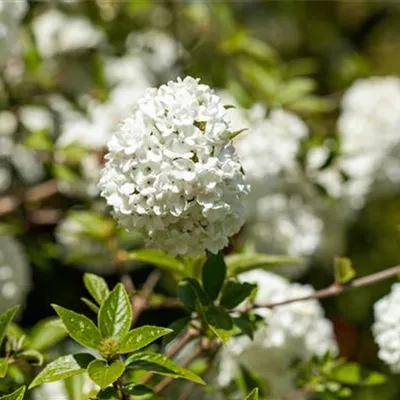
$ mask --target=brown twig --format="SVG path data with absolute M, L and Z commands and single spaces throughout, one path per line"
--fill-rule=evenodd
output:
M 183 347 L 193 339 L 198 336 L 198 335 L 197 331 L 193 329 L 189 329 L 182 338 L 175 343 L 167 352 L 165 357 L 171 358 L 175 356 Z M 154 373 L 149 373 L 143 377 L 142 382 L 144 384 L 148 383 L 155 375 Z
M 371 285 L 395 276 L 395 275 L 400 274 L 400 265 L 399 265 L 376 273 L 353 280 L 345 284 L 334 284 L 327 288 L 315 292 L 309 295 L 293 298 L 279 302 L 269 303 L 259 303 L 252 306 L 252 308 L 270 308 L 291 303 L 313 299 L 319 299 L 326 298 L 338 295 L 346 291 Z M 235 310 L 243 312 L 245 310 Z
M 196 358 L 200 356 L 204 349 L 201 345 L 197 347 L 196 348 L 191 355 L 182 362 L 182 367 L 185 368 L 189 366 Z M 161 382 L 156 385 L 154 389 L 154 393 L 158 394 L 162 392 L 164 390 L 174 381 L 174 378 L 170 377 L 165 377 Z
M 142 312 L 148 308 L 149 298 L 154 289 L 158 282 L 161 277 L 161 270 L 155 270 L 151 272 L 144 284 L 142 290 L 139 295 L 133 296 L 132 301 L 132 308 L 133 312 L 132 323 L 133 325 L 137 320 Z
M 4 215 L 10 213 L 16 209 L 20 205 L 25 202 L 32 202 L 39 201 L 52 196 L 58 192 L 58 186 L 56 180 L 47 181 L 13 195 L 3 196 L 0 200 L 0 215 Z

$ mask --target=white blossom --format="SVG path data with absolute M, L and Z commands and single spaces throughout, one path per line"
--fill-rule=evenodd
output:
M 238 366 L 241 365 L 263 380 L 267 380 L 271 399 L 280 399 L 294 387 L 294 374 L 290 367 L 295 360 L 308 358 L 314 355 L 322 356 L 328 350 L 336 355 L 337 347 L 331 322 L 324 317 L 324 312 L 317 300 L 309 300 L 280 306 L 271 309 L 263 308 L 258 310 L 259 315 L 265 320 L 255 333 L 254 341 L 246 336 L 233 337 L 223 351 L 218 380 L 221 386 L 226 386 L 239 373 Z M 258 288 L 255 301 L 259 303 L 273 303 L 293 298 L 312 294 L 315 290 L 309 285 L 303 285 L 295 283 L 290 283 L 283 278 L 269 272 L 261 270 L 254 270 L 240 275 L 240 280 L 257 284 Z
M 375 321 L 372 327 L 372 332 L 379 349 L 378 354 L 379 358 L 387 364 L 394 373 L 400 373 L 400 283 L 396 283 L 392 285 L 391 292 L 377 301 L 374 306 L 374 313 Z
M 23 303 L 30 287 L 30 272 L 29 265 L 22 247 L 17 241 L 10 236 L 0 235 L 0 313 L 10 308 L 15 305 Z
M 52 9 L 36 17 L 33 22 L 33 30 L 38 48 L 43 57 L 52 57 L 58 54 L 95 47 L 103 40 L 103 33 L 97 28 L 92 25 L 89 20 L 82 17 L 76 17 L 68 16 L 55 9 Z
M 202 255 L 207 250 L 215 253 L 227 245 L 230 237 L 239 231 L 244 221 L 244 211 L 243 200 L 248 190 L 240 164 L 230 140 L 231 128 L 222 102 L 207 85 L 200 84 L 195 78 L 187 77 L 164 85 L 157 89 L 148 89 L 144 97 L 139 100 L 133 112 L 116 130 L 108 145 L 109 152 L 99 185 L 108 204 L 113 207 L 114 215 L 121 225 L 129 230 L 138 229 L 144 234 L 147 246 L 159 248 L 173 254 Z
M 28 6 L 26 0 L 15 0 L 11 1 L 7 0 L 0 0 L 0 66 L 3 66 L 10 56 L 14 54 L 17 47 L 16 43 L 18 39 L 18 29 L 21 21 L 27 10 Z
M 235 141 L 235 144 L 246 174 L 253 187 L 269 186 L 267 180 L 285 171 L 289 171 L 294 168 L 297 155 L 300 147 L 300 142 L 308 135 L 308 129 L 304 122 L 296 115 L 283 109 L 272 109 L 267 118 L 256 120 L 250 127 L 248 131 L 239 135 Z M 255 193 L 259 193 L 256 187 Z

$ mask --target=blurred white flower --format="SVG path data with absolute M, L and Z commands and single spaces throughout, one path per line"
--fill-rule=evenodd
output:
M 279 306 L 272 309 L 257 309 L 258 313 L 266 322 L 255 331 L 254 341 L 246 336 L 233 337 L 223 351 L 218 381 L 221 386 L 225 386 L 235 378 L 239 372 L 240 364 L 260 378 L 267 381 L 271 399 L 280 399 L 294 387 L 294 374 L 290 367 L 293 362 L 299 359 L 306 359 L 314 355 L 322 356 L 328 350 L 336 355 L 337 347 L 331 322 L 324 317 L 324 311 L 316 299 Z M 292 284 L 283 278 L 269 272 L 261 270 L 254 270 L 240 275 L 240 280 L 257 284 L 258 288 L 255 301 L 259 303 L 277 302 L 293 298 L 312 294 L 315 290 L 309 285 Z
M 341 154 L 338 161 L 341 169 L 351 180 L 357 183 L 354 192 L 358 192 L 363 197 L 367 196 L 379 171 L 386 168 L 386 163 L 388 154 L 396 144 L 400 143 L 400 78 L 394 77 L 373 77 L 356 81 L 345 94 L 342 101 L 342 111 L 338 123 L 341 145 Z M 389 170 L 393 170 L 393 159 Z
M 198 80 L 188 77 L 183 80 L 172 81 L 158 89 L 148 89 L 144 97 L 139 100 L 133 113 L 116 130 L 108 145 L 109 149 L 108 160 L 102 174 L 99 186 L 119 223 L 129 230 L 137 228 L 143 233 L 148 246 L 159 248 L 173 254 L 203 255 L 206 249 L 214 253 L 227 245 L 230 236 L 238 232 L 244 221 L 243 199 L 248 191 L 235 151 L 230 142 L 231 128 L 222 102 L 207 85 L 199 84 Z
M 19 116 L 22 123 L 27 129 L 31 131 L 46 130 L 52 130 L 53 126 L 53 122 L 51 112 L 44 107 L 32 106 L 24 106 L 19 109 Z
M 174 70 L 175 64 L 183 50 L 181 45 L 173 37 L 162 31 L 154 29 L 142 32 L 132 32 L 128 37 L 126 43 L 128 51 L 140 57 L 151 71 L 157 74 L 161 74 L 165 76 L 171 76 Z
M 82 17 L 76 17 L 68 16 L 57 10 L 52 9 L 36 17 L 33 22 L 33 30 L 38 48 L 43 57 L 50 57 L 67 52 L 76 51 L 82 49 L 92 48 L 96 46 L 102 41 L 104 36 L 102 32 L 91 24 L 89 20 Z
M 56 229 L 56 237 L 62 248 L 64 259 L 69 263 L 97 273 L 108 273 L 113 271 L 113 258 L 107 242 L 107 237 L 114 228 L 113 222 L 103 218 L 99 215 L 83 211 L 71 211 L 59 224 Z
M 282 109 L 272 109 L 267 118 L 256 120 L 250 127 L 248 131 L 239 135 L 235 141 L 238 153 L 246 174 L 256 193 L 259 192 L 258 188 L 265 193 L 265 187 L 268 187 L 268 179 L 275 176 L 284 171 L 289 171 L 294 168 L 297 155 L 300 147 L 300 142 L 308 135 L 308 129 L 304 122 L 296 115 Z
M 379 358 L 389 366 L 393 373 L 400 373 L 400 283 L 396 283 L 392 285 L 391 292 L 377 301 L 374 306 L 374 313 L 375 321 L 372 327 L 372 332 L 379 349 L 378 354 Z
M 32 391 L 33 400 L 70 400 L 70 396 L 68 391 L 64 380 L 57 381 L 48 383 L 44 383 Z M 95 396 L 99 389 L 99 387 L 93 383 L 90 379 L 87 374 L 81 374 L 81 375 L 73 377 L 75 390 L 79 392 L 85 398 L 89 398 L 90 394 L 91 395 Z
M 320 243 L 323 233 L 324 225 L 322 220 L 318 216 L 315 209 L 310 205 L 306 203 L 297 195 L 290 196 L 280 193 L 260 197 L 256 203 L 252 218 L 248 218 L 247 223 L 242 233 L 242 238 L 246 239 L 255 246 L 255 249 L 259 252 L 290 255 L 296 257 L 304 257 L 305 261 L 303 265 L 292 268 L 283 268 L 280 272 L 287 273 L 293 276 L 303 273 L 308 264 L 306 259 L 313 255 Z
M 0 235 L 0 313 L 5 311 L 15 305 L 23 303 L 31 285 L 30 269 L 24 250 L 20 244 L 15 239 L 10 236 L 4 235 Z
M 7 0 L 0 0 L 0 66 L 3 66 L 10 56 L 14 55 L 17 48 L 16 44 L 18 39 L 18 31 L 19 25 L 28 8 L 27 0 L 15 0 L 11 1 Z

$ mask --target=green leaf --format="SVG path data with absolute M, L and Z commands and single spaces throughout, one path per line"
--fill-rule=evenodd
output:
M 132 309 L 129 297 L 123 285 L 119 282 L 115 287 L 102 305 L 98 315 L 98 321 L 101 334 L 105 338 L 110 337 L 114 337 L 121 340 L 129 331 L 132 321 Z
M 39 352 L 35 350 L 31 349 L 23 351 L 22 352 L 18 354 L 18 358 L 20 358 L 24 359 L 30 363 L 32 365 L 37 366 L 41 366 L 43 363 L 43 355 Z
M 86 298 L 82 297 L 81 300 L 87 307 L 97 315 L 100 309 L 100 307 L 95 304 L 95 303 L 90 300 Z
M 165 345 L 167 344 L 176 338 L 186 327 L 190 322 L 191 321 L 191 317 L 187 316 L 188 317 L 183 317 L 172 322 L 168 327 L 171 331 L 171 333 L 163 339 L 163 344 Z
M 155 326 L 151 326 L 147 325 L 131 330 L 122 340 L 117 351 L 121 354 L 133 352 L 138 350 L 148 345 L 159 338 L 168 334 L 173 331 L 170 329 Z
M 107 283 L 104 279 L 94 274 L 86 273 L 83 278 L 84 284 L 86 288 L 95 301 L 101 306 L 110 293 Z
M 187 280 L 192 286 L 196 294 L 197 298 L 201 304 L 201 305 L 206 306 L 210 305 L 211 301 L 209 297 L 205 292 L 201 286 L 199 281 L 195 278 L 186 278 L 186 282 Z
M 93 349 L 97 349 L 101 341 L 101 335 L 98 329 L 92 321 L 85 316 L 74 312 L 57 305 L 52 305 L 62 321 L 69 334 L 75 341 L 84 346 Z
M 142 396 L 150 394 L 154 393 L 153 392 L 153 390 L 149 387 L 142 384 L 129 384 L 131 385 L 124 386 L 123 390 L 127 393 L 132 396 Z
M 184 273 L 185 267 L 183 263 L 179 261 L 175 258 L 169 256 L 163 252 L 158 250 L 148 249 L 141 249 L 136 251 L 128 253 L 128 259 L 133 260 L 140 261 L 152 264 L 160 268 L 173 272 L 177 272 Z
M 103 389 L 107 387 L 118 379 L 123 373 L 125 369 L 124 363 L 120 360 L 116 360 L 110 364 L 102 360 L 93 360 L 89 365 L 87 370 L 90 378 L 95 383 Z
M 185 307 L 190 310 L 194 310 L 196 307 L 197 294 L 191 282 L 186 279 L 180 282 L 179 283 L 177 289 L 177 295 L 178 297 L 182 302 Z
M 215 335 L 221 339 L 224 344 L 228 344 L 229 340 L 234 333 L 234 326 L 233 321 L 229 314 L 224 311 L 216 309 L 211 309 L 206 312 L 205 316 L 210 328 Z
M 14 318 L 20 306 L 16 306 L 0 314 L 0 347 L 4 339 L 7 329 L 8 326 Z
M 259 398 L 259 390 L 260 389 L 256 388 L 244 399 L 247 400 L 258 400 Z
M 23 400 L 26 389 L 26 388 L 27 387 L 23 386 L 21 387 L 12 393 L 4 396 L 0 397 L 0 400 Z
M 117 400 L 119 397 L 118 390 L 112 387 L 109 387 L 105 389 L 100 391 L 97 395 L 96 399 L 103 400 Z
M 29 390 L 43 383 L 51 382 L 65 379 L 72 376 L 80 374 L 84 372 L 88 366 L 95 358 L 91 355 L 86 353 L 77 354 L 64 356 L 60 357 L 46 366 L 36 377 L 32 382 L 29 387 Z
M 282 265 L 288 265 L 299 264 L 302 262 L 302 258 L 276 255 L 270 255 L 258 253 L 244 253 L 242 254 L 234 254 L 226 256 L 225 259 L 229 275 L 232 276 L 250 270 L 258 268 L 267 269 Z
M 6 376 L 8 368 L 8 359 L 6 358 L 0 358 L 0 378 L 4 378 Z
M 203 267 L 202 272 L 202 281 L 205 292 L 209 295 L 212 300 L 214 300 L 218 297 L 219 293 L 223 286 L 226 275 L 226 270 L 227 270 L 223 255 L 220 251 L 217 255 L 211 254 L 207 259 Z
M 257 327 L 256 325 L 257 319 L 257 318 L 261 318 L 260 317 L 254 314 L 243 314 L 237 317 L 232 317 L 233 321 L 234 324 L 246 335 L 251 339 L 253 340 L 254 338 L 254 333 Z
M 205 384 L 203 380 L 198 376 L 192 372 L 179 366 L 165 356 L 161 354 L 146 351 L 133 354 L 127 359 L 125 363 L 127 367 L 136 369 L 149 371 L 163 375 L 170 376 L 174 378 L 181 378 L 186 379 L 192 381 L 196 383 Z
M 231 309 L 235 307 L 244 301 L 253 291 L 258 285 L 251 284 L 247 282 L 239 282 L 232 280 L 228 280 L 223 289 L 220 302 L 221 305 L 226 308 Z
M 47 349 L 63 340 L 68 336 L 68 332 L 65 328 L 65 326 L 59 318 L 52 317 L 41 321 L 34 326 L 30 334 L 30 348 L 40 351 Z
M 348 282 L 356 277 L 356 273 L 352 265 L 352 263 L 350 259 L 345 257 L 336 257 L 334 261 L 335 283 L 339 284 L 343 284 L 348 283 Z
M 379 372 L 371 371 L 367 369 L 356 363 L 346 363 L 335 368 L 330 375 L 331 378 L 341 383 L 350 385 L 354 385 L 371 386 L 383 384 L 387 381 L 387 377 Z

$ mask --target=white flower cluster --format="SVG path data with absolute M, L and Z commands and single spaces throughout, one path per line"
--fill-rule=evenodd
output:
M 43 57 L 50 57 L 67 52 L 90 48 L 97 46 L 103 39 L 103 33 L 91 24 L 87 19 L 80 17 L 74 17 L 68 16 L 55 9 L 51 9 L 35 18 L 33 22 L 33 30 L 37 45 L 40 52 Z
M 10 236 L 1 235 L 0 238 L 0 313 L 8 309 L 17 304 L 21 304 L 24 301 L 30 286 L 30 273 L 29 266 L 22 247 Z
M 376 342 L 379 348 L 378 355 L 380 359 L 390 366 L 393 373 L 400 373 L 400 283 L 396 283 L 392 285 L 391 292 L 377 301 L 374 306 L 374 311 L 375 321 L 372 327 L 372 331 Z
M 159 89 L 148 89 L 144 97 L 139 100 L 132 115 L 119 126 L 108 144 L 109 152 L 106 165 L 102 172 L 99 186 L 109 205 L 113 207 L 114 215 L 121 225 L 128 229 L 139 229 L 145 236 L 147 246 L 159 248 L 172 254 L 201 255 L 207 250 L 215 253 L 227 245 L 230 237 L 239 231 L 244 222 L 244 211 L 243 200 L 248 191 L 238 159 L 230 140 L 231 127 L 221 100 L 209 87 L 190 77 L 162 85 Z
M 270 253 L 287 254 L 293 256 L 309 256 L 313 254 L 319 245 L 323 229 L 323 222 L 315 213 L 314 209 L 303 201 L 299 196 L 288 196 L 280 193 L 263 196 L 257 201 L 255 213 L 257 218 L 249 224 L 247 235 L 252 239 L 257 251 Z
M 268 380 L 271 399 L 281 399 L 283 395 L 293 388 L 294 382 L 290 366 L 296 359 L 306 359 L 313 355 L 321 356 L 328 350 L 335 354 L 337 350 L 337 345 L 334 338 L 333 327 L 330 321 L 324 317 L 324 312 L 317 300 L 307 300 L 307 301 L 291 303 L 270 309 L 260 309 L 259 313 L 263 318 L 265 322 L 256 332 L 253 341 L 246 336 L 233 337 L 223 352 L 218 381 L 221 386 L 226 386 L 238 373 L 238 366 L 241 365 L 262 379 Z M 269 272 L 261 270 L 255 270 L 240 275 L 240 280 L 258 284 L 256 303 L 277 302 L 296 297 L 310 295 L 315 291 L 310 285 L 303 285 L 295 283 L 290 283 L 283 278 Z
M 354 192 L 366 197 L 374 182 L 378 171 L 388 169 L 387 174 L 400 180 L 400 163 L 398 157 L 387 164 L 388 157 L 394 146 L 400 144 L 400 79 L 396 77 L 373 77 L 355 82 L 346 93 L 342 102 L 342 111 L 338 123 L 341 145 L 341 155 L 338 160 L 338 167 L 348 176 L 350 181 L 354 182 Z M 360 206 L 364 203 L 359 201 Z
M 275 178 L 278 174 L 284 171 L 291 171 L 295 166 L 296 157 L 300 147 L 300 142 L 308 135 L 308 129 L 304 122 L 296 115 L 282 109 L 272 109 L 267 118 L 260 119 L 252 123 L 248 132 L 239 135 L 235 141 L 235 145 L 247 176 L 252 185 L 257 183 L 257 186 L 265 186 L 269 185 L 267 179 Z
M 4 65 L 8 58 L 15 53 L 19 25 L 28 8 L 26 0 L 16 0 L 12 1 L 6 0 L 0 0 L 0 66 Z

